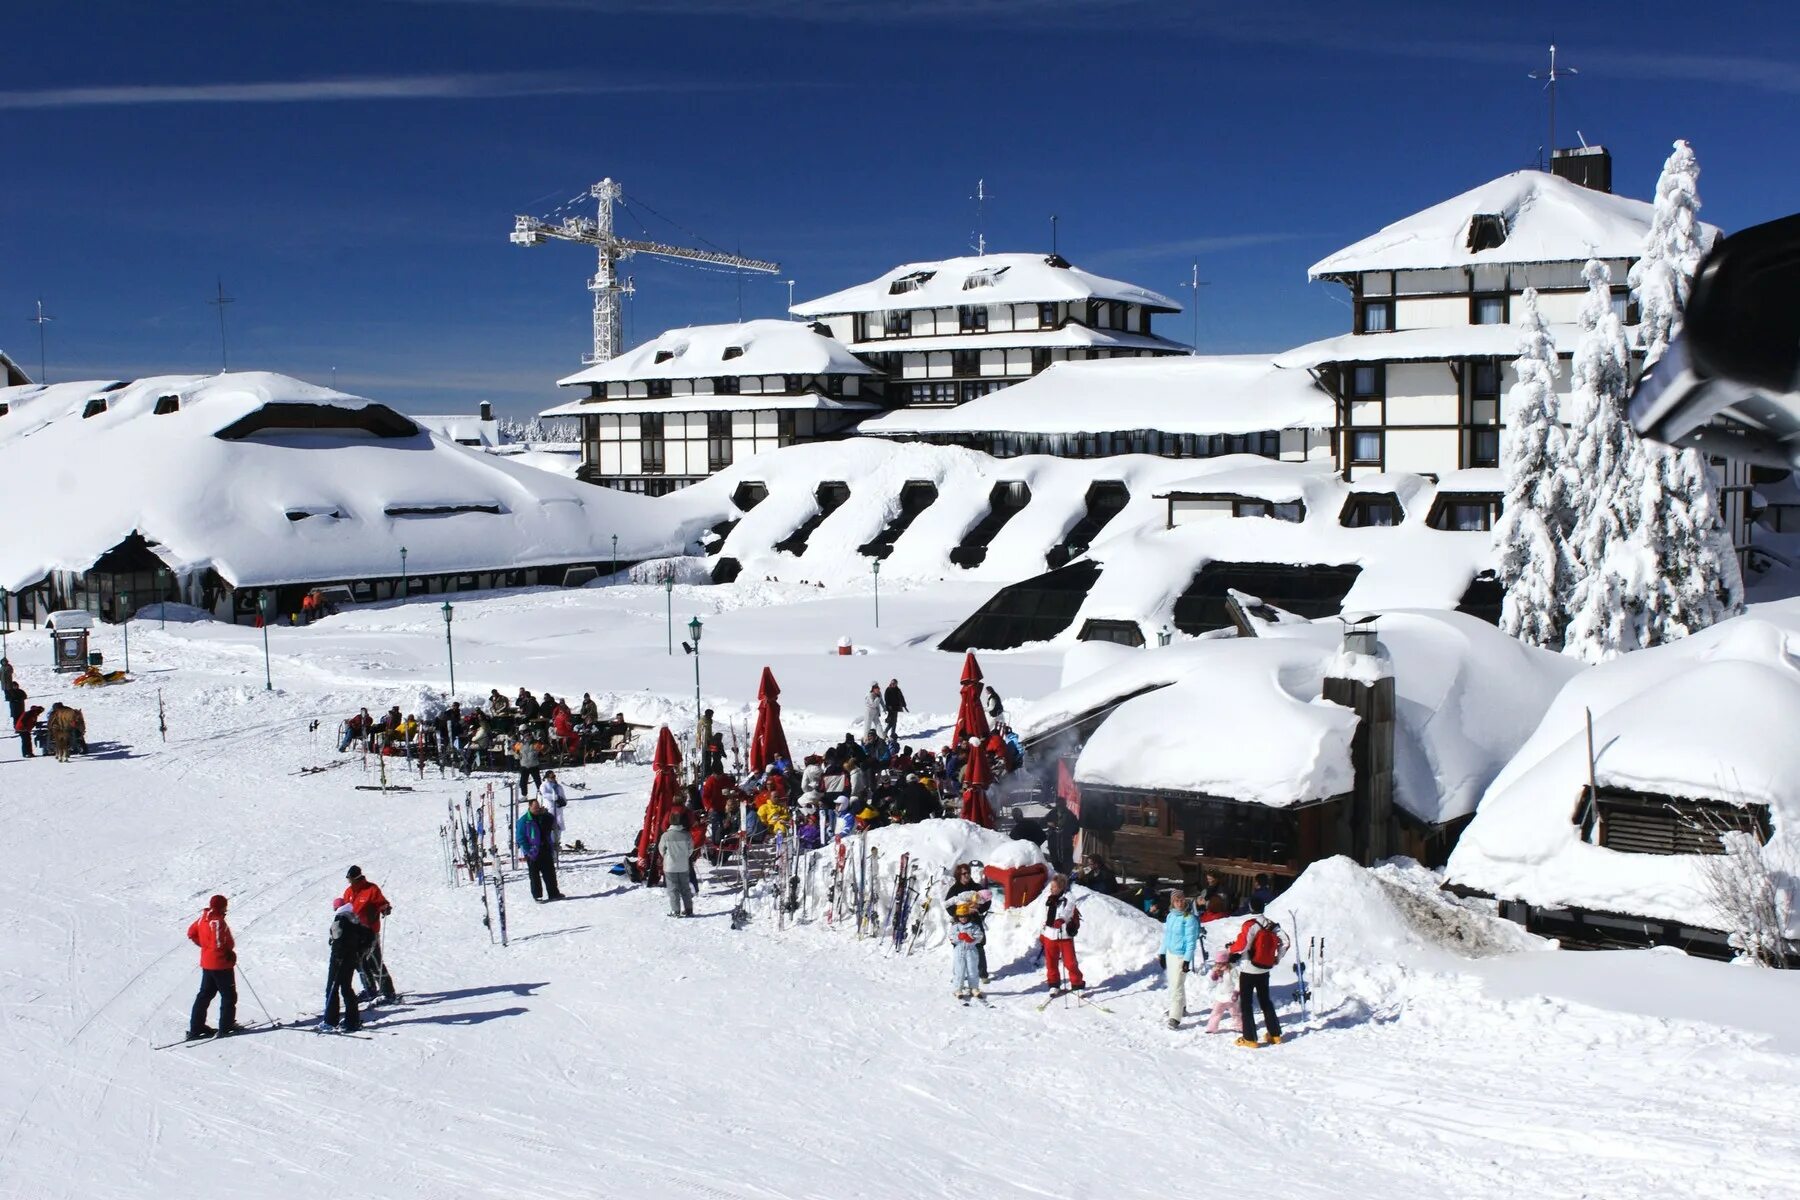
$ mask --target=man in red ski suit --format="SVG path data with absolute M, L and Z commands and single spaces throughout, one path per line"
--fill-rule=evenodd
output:
M 227 898 L 216 894 L 209 898 L 207 909 L 188 927 L 187 935 L 200 949 L 201 985 L 192 1008 L 186 1037 L 190 1040 L 218 1035 L 228 1035 L 238 1030 L 235 1014 L 237 997 L 234 971 L 236 959 L 234 939 L 226 920 Z M 220 1019 L 217 1031 L 205 1024 L 206 1016 L 214 996 L 220 997 Z

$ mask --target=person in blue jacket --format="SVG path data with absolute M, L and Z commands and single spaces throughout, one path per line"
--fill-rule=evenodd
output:
M 1177 890 L 1171 893 L 1169 911 L 1164 923 L 1162 957 L 1170 993 L 1168 1028 L 1178 1030 L 1181 1019 L 1185 1016 L 1185 978 L 1192 968 L 1200 935 L 1200 924 L 1185 893 Z
M 528 810 L 520 815 L 515 827 L 515 837 L 520 852 L 527 862 L 530 889 L 534 900 L 542 902 L 562 900 L 556 877 L 554 832 L 555 818 L 543 808 L 539 798 L 534 797 L 529 802 Z

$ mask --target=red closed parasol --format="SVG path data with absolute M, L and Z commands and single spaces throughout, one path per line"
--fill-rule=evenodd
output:
M 779 697 L 780 689 L 770 669 L 766 667 L 762 670 L 757 697 L 757 717 L 749 748 L 749 767 L 754 772 L 761 772 L 778 759 L 791 762 L 792 758 L 781 723 Z
M 954 732 L 955 746 L 966 746 L 969 738 L 974 737 L 985 741 L 990 731 L 986 714 L 981 701 L 983 675 L 973 652 L 967 652 L 961 678 L 961 696 Z
M 981 751 L 980 747 L 972 746 L 964 779 L 966 785 L 962 797 L 961 818 L 991 829 L 996 827 L 993 812 L 986 798 L 987 786 L 992 783 L 992 776 L 986 755 Z
M 681 753 L 674 737 L 666 725 L 660 729 L 653 758 L 653 783 L 636 849 L 636 860 L 644 881 L 649 884 L 660 880 L 661 872 L 655 849 L 658 840 L 666 829 L 677 804 Z

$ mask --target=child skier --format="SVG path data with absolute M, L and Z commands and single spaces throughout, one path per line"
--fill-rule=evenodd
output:
M 326 1007 L 318 1030 L 322 1033 L 338 1032 L 340 999 L 343 1007 L 343 1032 L 354 1032 L 362 1026 L 355 989 L 355 973 L 374 941 L 373 933 L 358 921 L 350 901 L 339 899 L 334 901 L 334 914 L 329 933 L 330 950 Z
M 976 918 L 976 905 L 966 901 L 951 909 L 954 920 L 950 931 L 953 950 L 953 981 L 957 999 L 984 998 L 979 986 L 979 949 L 986 937 Z
M 1212 1005 L 1206 1033 L 1218 1033 L 1222 1017 L 1237 1012 L 1239 987 L 1238 972 L 1231 962 L 1231 953 L 1229 948 L 1221 946 L 1213 955 L 1206 998 Z

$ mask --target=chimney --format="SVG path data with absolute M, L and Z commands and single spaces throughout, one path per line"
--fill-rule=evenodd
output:
M 1612 192 L 1612 160 L 1609 152 L 1603 146 L 1584 146 L 1556 150 L 1552 153 L 1551 174 L 1590 189 L 1605 193 Z
M 1395 711 L 1394 679 L 1374 629 L 1375 615 L 1346 617 L 1343 647 L 1324 672 L 1322 698 L 1352 710 L 1360 719 L 1350 747 L 1354 784 L 1338 842 L 1357 862 L 1367 867 L 1397 851 L 1400 845 L 1393 811 Z
M 493 420 L 493 410 L 491 402 L 485 401 L 480 401 L 478 409 L 478 416 L 481 421 L 489 421 Z

